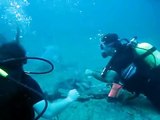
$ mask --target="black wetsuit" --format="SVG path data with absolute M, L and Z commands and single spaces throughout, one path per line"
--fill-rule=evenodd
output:
M 39 101 L 43 99 L 43 98 L 39 96 L 31 91 L 19 85 L 18 85 L 12 81 L 4 78 L 0 77 L 0 120 L 33 120 L 34 118 L 34 114 L 33 105 Z M 21 78 L 21 83 L 22 83 L 32 88 L 41 93 L 43 93 L 42 92 L 38 84 L 29 76 L 24 73 Z
M 145 58 L 140 59 L 136 59 L 135 54 L 134 56 L 133 48 L 129 47 L 124 45 L 119 48 L 117 52 L 112 58 L 110 61 L 110 70 L 113 70 L 117 72 L 121 78 L 122 82 L 124 86 L 124 89 L 126 89 L 131 92 L 134 92 L 138 94 L 142 93 L 143 94 L 158 108 L 160 109 L 160 71 L 160 66 L 155 68 L 151 70 L 149 66 L 143 61 L 144 59 Z M 127 79 L 123 79 L 122 74 L 125 69 L 132 63 L 136 66 L 136 71 L 131 77 Z

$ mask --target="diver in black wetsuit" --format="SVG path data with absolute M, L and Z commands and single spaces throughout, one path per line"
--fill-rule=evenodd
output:
M 52 101 L 50 102 L 46 100 L 40 87 L 36 81 L 24 72 L 23 67 L 23 65 L 27 63 L 26 54 L 26 52 L 19 42 L 19 37 L 17 36 L 15 41 L 7 42 L 4 43 L 0 45 L 0 120 L 34 120 L 35 114 L 34 116 L 34 111 L 36 111 L 39 115 L 40 113 L 39 117 L 36 117 L 36 120 L 41 116 L 50 119 L 54 117 L 71 103 L 76 100 L 79 96 L 79 94 L 76 89 L 74 89 L 69 91 L 67 96 L 64 98 L 58 101 Z M 47 102 L 48 103 L 48 107 L 46 107 Z M 42 116 L 42 110 L 44 114 Z M 43 111 L 44 109 L 45 107 L 45 111 Z
M 136 94 L 137 97 L 140 94 L 144 94 L 151 101 L 153 105 L 160 109 L 160 97 L 159 92 L 160 94 L 160 53 L 155 47 L 148 43 L 138 43 L 134 40 L 137 38 L 135 38 L 130 41 L 126 39 L 124 39 L 128 42 L 122 43 L 122 40 L 119 39 L 117 34 L 113 33 L 109 33 L 105 35 L 104 35 L 101 41 L 100 47 L 101 47 L 102 52 L 102 56 L 105 58 L 109 56 L 113 57 L 112 58 L 102 72 L 103 73 L 99 73 L 88 69 L 86 71 L 86 75 L 91 76 L 103 82 L 112 83 L 112 88 L 108 96 L 108 98 L 114 98 L 120 89 L 121 88 L 128 90 L 128 91 Z

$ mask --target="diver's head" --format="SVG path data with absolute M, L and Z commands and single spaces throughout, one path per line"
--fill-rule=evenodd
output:
M 102 51 L 102 57 L 105 58 L 108 56 L 112 56 L 116 51 L 117 49 L 121 44 L 119 40 L 118 35 L 114 33 L 109 33 L 105 35 L 104 35 L 102 39 L 101 40 L 100 47 Z
M 8 68 L 16 68 L 24 66 L 22 65 L 26 63 L 26 60 L 22 59 L 24 60 L 14 60 L 12 59 L 17 59 L 26 57 L 26 52 L 22 46 L 16 41 L 10 41 L 12 42 L 5 43 L 1 45 L 0 46 L 0 66 Z

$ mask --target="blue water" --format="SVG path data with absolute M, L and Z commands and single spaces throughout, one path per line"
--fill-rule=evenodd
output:
M 102 35 L 109 32 L 114 32 L 119 34 L 120 38 L 131 38 L 136 35 L 139 39 L 139 41 L 145 41 L 150 42 L 160 48 L 159 42 L 160 38 L 160 13 L 159 11 L 160 1 L 156 0 L 90 0 L 0 0 L 0 25 L 1 27 L 0 32 L 4 35 L 9 39 L 13 39 L 16 32 L 16 26 L 18 25 L 22 31 L 21 35 L 23 36 L 21 41 L 27 50 L 29 55 L 34 56 L 41 56 L 44 52 L 47 46 L 51 45 L 55 47 L 57 51 L 55 51 L 49 55 L 50 57 L 55 56 L 59 56 L 65 64 L 73 64 L 83 70 L 89 68 L 98 69 L 105 65 L 106 60 L 102 59 L 100 53 L 99 45 L 99 41 Z
M 17 25 L 21 31 L 21 44 L 26 48 L 28 56 L 32 56 L 43 57 L 48 59 L 52 61 L 55 66 L 55 71 L 51 74 L 37 77 L 37 80 L 40 84 L 44 91 L 51 92 L 57 89 L 56 83 L 60 82 L 71 77 L 79 76 L 79 79 L 83 78 L 85 69 L 89 68 L 96 70 L 102 70 L 108 60 L 101 57 L 101 52 L 99 47 L 99 43 L 100 39 L 104 34 L 113 32 L 118 34 L 120 38 L 131 38 L 134 36 L 138 36 L 138 41 L 143 42 L 149 42 L 153 44 L 160 50 L 160 1 L 158 0 L 0 0 L 0 34 L 4 35 L 8 40 L 13 40 L 15 37 Z M 37 61 L 32 61 L 32 63 L 27 64 L 30 71 L 39 69 L 40 71 L 44 69 Z M 103 116 L 101 112 L 100 111 L 99 115 Z M 98 118 L 99 120 L 98 111 L 97 113 Z M 126 114 L 129 115 L 128 111 Z

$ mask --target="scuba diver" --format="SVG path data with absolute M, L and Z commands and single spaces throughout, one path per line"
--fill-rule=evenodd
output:
M 0 120 L 35 120 L 39 119 L 41 116 L 45 118 L 50 119 L 54 117 L 71 103 L 76 100 L 79 96 L 79 94 L 76 89 L 73 89 L 69 91 L 67 96 L 64 98 L 55 102 L 56 101 L 51 101 L 46 100 L 40 87 L 37 82 L 24 71 L 23 67 L 27 62 L 27 58 L 25 49 L 21 46 L 18 35 L 17 37 L 16 35 L 16 40 L 9 42 L 3 43 L 5 44 L 0 45 Z M 36 118 L 34 119 L 35 115 L 34 116 L 34 111 L 38 114 Z
M 101 73 L 88 69 L 84 73 L 88 76 L 92 76 L 97 79 L 103 82 L 112 84 L 111 85 L 111 89 L 108 95 L 109 100 L 117 98 L 118 94 L 121 89 L 122 88 L 132 93 L 133 93 L 132 99 L 140 95 L 138 94 L 142 94 L 146 96 L 156 108 L 160 109 L 160 94 L 159 96 L 160 90 L 160 53 L 155 47 L 148 43 L 138 43 L 136 39 L 138 38 L 134 36 L 134 38 L 130 40 L 126 39 L 119 39 L 118 35 L 114 33 L 109 33 L 105 35 L 104 35 L 100 43 L 100 47 L 102 51 L 102 57 L 105 58 L 109 56 L 111 57 L 110 61 L 108 63 Z

